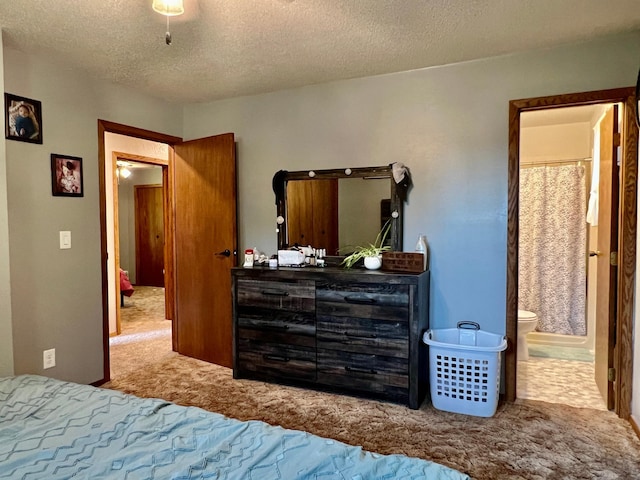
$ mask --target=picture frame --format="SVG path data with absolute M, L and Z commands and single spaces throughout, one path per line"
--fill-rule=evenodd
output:
M 82 158 L 71 156 L 51 153 L 51 170 L 52 192 L 52 196 L 80 197 L 84 197 L 83 182 Z
M 38 144 L 42 144 L 42 109 L 40 101 L 7 93 L 5 93 L 5 136 L 7 139 Z

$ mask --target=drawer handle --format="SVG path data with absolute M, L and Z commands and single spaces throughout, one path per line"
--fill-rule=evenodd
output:
M 344 367 L 347 372 L 358 373 L 377 374 L 377 370 L 371 369 L 361 368 L 355 367 L 346 366 Z
M 286 363 L 290 361 L 290 358 L 286 356 L 275 355 L 267 354 L 263 354 L 263 359 L 265 360 Z
M 374 304 L 376 303 L 376 299 L 367 297 L 353 296 L 348 296 L 348 295 L 344 297 L 344 299 L 347 303 L 358 304 Z
M 287 297 L 289 296 L 289 292 L 285 292 L 284 290 L 263 290 L 262 293 L 264 295 L 269 295 L 273 297 Z
M 262 295 L 269 296 L 273 296 L 286 297 L 290 294 L 288 292 L 281 290 L 262 290 Z
M 357 338 L 375 339 L 377 338 L 377 334 L 363 334 L 365 335 L 357 334 L 353 334 L 347 331 L 342 332 L 346 337 Z

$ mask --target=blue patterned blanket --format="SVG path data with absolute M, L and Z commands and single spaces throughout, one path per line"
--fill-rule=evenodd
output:
M 0 377 L 0 479 L 117 479 L 121 480 L 148 479 L 286 479 L 469 479 L 466 475 L 432 462 L 399 455 L 379 455 L 335 441 L 254 421 L 242 422 L 194 407 L 183 407 L 157 399 L 143 399 L 115 391 L 70 383 L 39 376 Z

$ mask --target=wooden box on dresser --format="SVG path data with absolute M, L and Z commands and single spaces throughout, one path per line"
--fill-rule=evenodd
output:
M 233 366 L 234 378 L 246 378 L 318 388 L 378 398 L 405 404 L 414 409 L 418 409 L 428 391 L 428 355 L 421 338 L 428 325 L 429 273 L 399 273 L 330 267 L 324 268 L 291 268 L 239 267 L 232 270 L 233 318 Z

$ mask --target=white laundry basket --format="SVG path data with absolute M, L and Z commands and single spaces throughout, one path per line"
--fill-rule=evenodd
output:
M 485 417 L 492 417 L 497 409 L 500 381 L 500 353 L 507 348 L 506 337 L 480 330 L 479 324 L 475 322 L 458 322 L 457 328 L 427 330 L 423 336 L 423 340 L 429 347 L 430 392 L 433 406 L 439 410 Z

